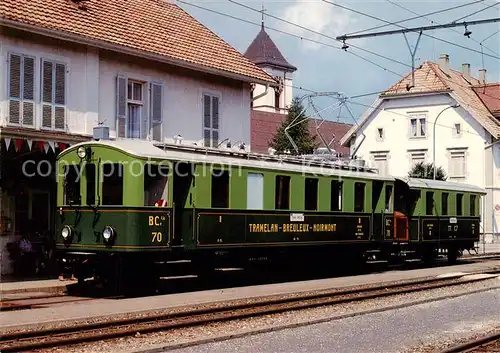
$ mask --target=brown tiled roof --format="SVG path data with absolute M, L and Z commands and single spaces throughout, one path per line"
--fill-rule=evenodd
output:
M 280 51 L 265 30 L 262 24 L 261 30 L 256 37 L 249 46 L 243 55 L 257 65 L 266 64 L 289 70 L 295 71 L 298 69 L 289 63 L 284 57 Z
M 466 80 L 461 72 L 451 69 L 446 73 L 442 70 L 438 64 L 431 62 L 425 62 L 414 71 L 415 82 L 414 86 L 409 92 L 406 87 L 412 83 L 412 77 L 411 72 L 381 95 L 375 105 L 379 105 L 384 98 L 390 98 L 394 96 L 398 96 L 431 93 L 447 92 L 487 130 L 491 134 L 496 137 L 500 137 L 500 120 L 494 117 L 490 111 L 476 93 L 474 87 L 479 85 L 479 80 L 475 78 L 470 78 L 470 82 Z M 351 135 L 367 120 L 373 109 L 367 111 L 361 122 L 350 130 L 342 139 L 342 144 L 347 144 Z
M 266 112 L 256 110 L 252 110 L 251 117 L 251 148 L 253 152 L 264 153 L 268 153 L 269 143 L 273 138 L 282 122 L 286 116 L 278 113 Z M 328 144 L 334 136 L 336 137 L 332 146 L 335 151 L 341 153 L 349 154 L 349 148 L 340 145 L 340 139 L 351 127 L 351 125 L 339 122 L 325 121 L 321 126 L 319 131 Z M 312 136 L 317 135 L 314 121 L 311 120 L 309 126 L 309 130 Z M 318 135 L 317 140 L 320 144 L 319 147 L 325 147 Z
M 159 60 L 205 72 L 210 72 L 250 82 L 275 82 L 270 76 L 219 37 L 204 26 L 178 6 L 163 0 L 88 0 L 77 5 L 70 0 L 0 0 L 0 24 L 34 30 L 48 30 L 51 35 L 67 37 L 71 40 L 89 41 L 97 46 L 110 46 L 115 50 L 122 50 L 153 57 Z
M 500 118 L 500 83 L 494 83 L 492 84 L 482 85 L 473 88 L 476 93 L 480 98 L 486 106 L 495 117 Z

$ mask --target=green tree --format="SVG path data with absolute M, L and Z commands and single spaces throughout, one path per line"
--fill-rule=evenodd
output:
M 307 116 L 303 114 L 294 122 L 294 126 L 287 131 L 299 149 L 299 152 L 296 151 L 285 133 L 285 128 L 289 126 L 294 120 L 304 109 L 303 105 L 298 97 L 294 97 L 288 111 L 287 117 L 284 120 L 279 127 L 272 141 L 269 142 L 269 147 L 274 148 L 277 154 L 283 154 L 285 150 L 289 150 L 291 154 L 308 154 L 313 153 L 314 149 L 319 145 L 316 141 L 316 136 L 311 136 L 308 128 L 310 120 L 303 120 Z
M 413 166 L 408 175 L 409 177 L 425 179 L 433 179 L 434 167 L 433 163 L 419 162 Z M 436 167 L 436 175 L 435 180 L 441 180 L 445 181 L 447 178 L 444 169 L 441 167 Z

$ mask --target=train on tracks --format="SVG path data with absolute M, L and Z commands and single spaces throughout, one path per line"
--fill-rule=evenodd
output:
M 185 261 L 201 275 L 220 267 L 245 267 L 260 261 L 268 261 L 290 267 L 302 261 L 322 263 L 331 267 L 335 259 L 346 265 L 370 260 L 389 261 L 395 258 L 433 259 L 440 253 L 446 253 L 452 263 L 462 251 L 474 249 L 480 234 L 480 202 L 485 190 L 474 186 L 454 182 L 384 176 L 372 169 L 344 161 L 285 155 L 268 155 L 230 149 L 207 148 L 188 145 L 128 139 L 104 139 L 79 143 L 64 150 L 57 158 L 57 255 L 74 264 L 75 276 L 80 279 L 91 277 L 109 280 L 151 280 L 172 263 Z

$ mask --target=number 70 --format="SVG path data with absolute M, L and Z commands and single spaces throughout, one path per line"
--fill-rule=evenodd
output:
M 162 233 L 160 232 L 152 232 L 152 240 L 153 244 L 156 240 L 156 242 L 161 242 L 162 240 Z

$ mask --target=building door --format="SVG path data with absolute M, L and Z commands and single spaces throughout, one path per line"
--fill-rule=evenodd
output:
M 35 231 L 46 232 L 50 227 L 50 197 L 49 192 L 45 191 L 31 191 L 31 198 L 30 217 L 33 222 L 33 226 Z

